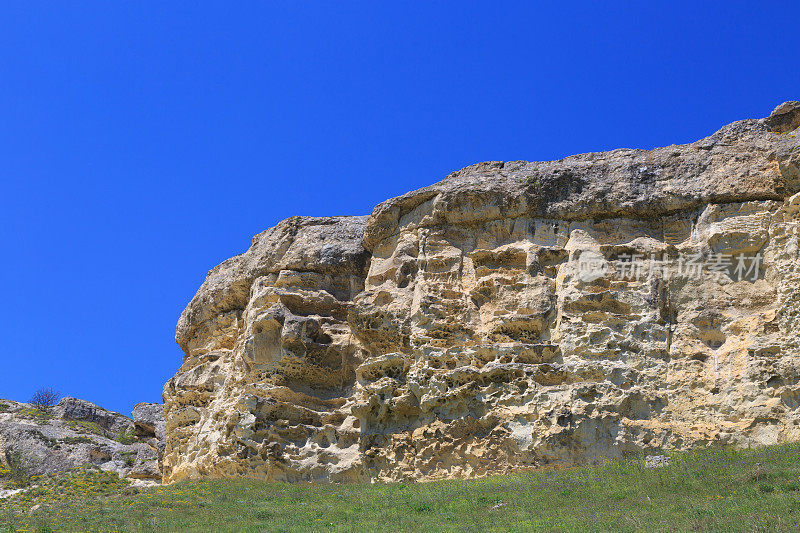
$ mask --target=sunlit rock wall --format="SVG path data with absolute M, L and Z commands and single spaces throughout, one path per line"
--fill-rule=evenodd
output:
M 695 143 L 652 150 L 619 150 L 574 156 L 552 162 L 489 162 L 465 168 L 437 184 L 382 203 L 367 217 L 291 218 L 255 237 L 249 251 L 214 268 L 179 320 L 176 338 L 185 353 L 182 367 L 163 389 L 167 420 L 166 481 L 211 476 L 249 476 L 280 480 L 396 480 L 475 476 L 614 457 L 641 450 L 681 449 L 718 443 L 744 446 L 800 439 L 800 328 L 800 116 L 800 103 L 780 105 L 767 119 L 738 121 Z

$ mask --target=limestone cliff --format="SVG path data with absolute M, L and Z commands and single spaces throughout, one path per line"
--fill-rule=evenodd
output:
M 436 184 L 381 203 L 369 217 L 291 218 L 256 236 L 247 252 L 214 268 L 180 318 L 176 338 L 185 353 L 182 367 L 164 388 L 167 437 L 163 466 L 166 481 L 209 476 L 250 476 L 281 480 L 394 480 L 476 476 L 619 456 L 639 450 L 679 449 L 718 443 L 748 445 L 800 439 L 800 136 L 800 103 L 786 102 L 765 119 L 738 121 L 695 143 L 646 151 L 625 149 L 573 156 L 554 162 L 489 162 L 467 167 Z

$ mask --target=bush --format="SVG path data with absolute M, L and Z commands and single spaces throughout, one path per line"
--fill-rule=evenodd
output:
M 66 437 L 62 439 L 62 442 L 66 444 L 79 444 L 83 443 L 92 444 L 96 442 L 92 439 L 84 436 L 78 436 L 74 437 L 70 436 L 71 437 Z
M 135 431 L 132 428 L 128 430 L 123 429 L 118 433 L 115 439 L 119 443 L 127 445 L 127 444 L 131 444 L 136 441 Z
M 32 466 L 19 451 L 6 450 L 5 455 L 6 461 L 8 468 L 8 476 L 16 487 L 24 487 L 29 485 L 31 480 L 31 474 Z
M 46 388 L 41 388 L 36 391 L 32 397 L 29 403 L 39 410 L 44 411 L 56 405 L 60 397 L 60 393 L 52 388 L 48 387 Z
M 109 438 L 108 432 L 103 428 L 94 422 L 83 420 L 70 420 L 66 422 L 68 426 L 78 432 L 89 433 Z
M 120 454 L 123 458 L 124 464 L 128 467 L 133 467 L 135 463 L 136 457 L 136 452 L 123 452 Z

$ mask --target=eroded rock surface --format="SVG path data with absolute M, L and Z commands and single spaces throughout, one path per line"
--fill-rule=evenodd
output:
M 159 462 L 163 456 L 166 444 L 165 437 L 166 425 L 163 406 L 162 404 L 142 402 L 135 405 L 132 412 L 132 417 L 135 429 L 135 434 L 138 439 L 148 444 L 158 452 Z
M 214 268 L 180 318 L 176 337 L 185 354 L 183 366 L 164 388 L 167 440 L 164 465 L 165 481 L 211 476 L 250 476 L 281 480 L 390 480 L 477 476 L 556 464 L 572 464 L 639 451 L 659 451 L 720 443 L 744 446 L 798 439 L 800 390 L 800 176 L 800 103 L 786 102 L 765 119 L 738 121 L 695 143 L 652 150 L 622 150 L 578 155 L 552 162 L 489 162 L 467 167 L 436 184 L 384 202 L 369 217 L 291 218 L 254 237 L 250 250 Z M 636 277 L 629 274 L 637 258 L 657 258 L 662 267 Z M 687 268 L 686 258 L 717 265 L 698 272 Z M 736 258 L 759 266 L 746 274 L 737 271 Z

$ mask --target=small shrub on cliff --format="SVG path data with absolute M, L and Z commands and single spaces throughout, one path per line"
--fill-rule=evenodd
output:
M 122 444 L 131 444 L 136 441 L 136 437 L 135 432 L 133 429 L 126 430 L 122 429 L 115 438 L 116 441 Z
M 123 452 L 120 454 L 123 458 L 124 464 L 128 467 L 133 467 L 135 463 L 136 457 L 136 452 Z
M 62 439 L 62 442 L 66 444 L 83 444 L 81 443 L 91 444 L 95 442 L 94 440 L 88 437 L 82 436 L 78 436 L 74 437 L 70 436 L 71 437 L 66 437 Z
M 18 451 L 8 449 L 5 453 L 5 457 L 7 466 L 7 476 L 11 481 L 14 486 L 21 487 L 25 487 L 29 485 L 31 480 L 31 474 L 32 466 L 31 461 L 27 459 Z
M 100 426 L 96 423 L 90 421 L 80 420 L 71 420 L 67 421 L 67 425 L 72 429 L 79 432 L 85 433 L 89 433 L 101 436 L 108 438 L 107 431 Z
M 52 388 L 48 387 L 38 389 L 33 395 L 29 403 L 38 410 L 45 411 L 56 405 L 60 397 L 60 393 Z

